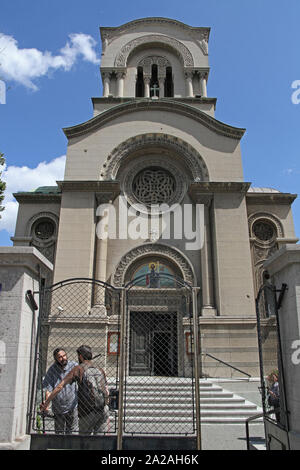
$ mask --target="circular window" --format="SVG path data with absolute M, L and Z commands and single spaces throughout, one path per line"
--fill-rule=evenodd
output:
M 142 213 L 149 213 L 150 209 L 152 214 L 161 214 L 174 209 L 174 205 L 180 203 L 186 193 L 188 185 L 188 178 L 183 168 L 174 163 L 168 155 L 163 154 L 160 156 L 150 154 L 146 154 L 137 160 L 135 157 L 127 166 L 120 179 L 122 191 L 130 205 L 138 211 Z
M 49 219 L 47 220 L 38 221 L 34 229 L 34 233 L 37 238 L 42 240 L 46 240 L 52 237 L 55 231 L 55 224 Z
M 253 232 L 256 238 L 260 240 L 261 241 L 270 241 L 275 235 L 275 231 L 274 226 L 270 223 L 266 221 L 258 221 L 254 223 L 253 228 Z
M 137 200 L 147 205 L 152 204 L 156 204 L 169 203 L 173 198 L 176 188 L 176 181 L 172 174 L 166 169 L 158 167 L 149 167 L 151 168 L 146 168 L 139 172 L 135 177 L 132 184 L 132 191 Z

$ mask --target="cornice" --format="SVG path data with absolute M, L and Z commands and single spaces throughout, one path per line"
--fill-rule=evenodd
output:
M 297 197 L 297 194 L 285 193 L 247 193 L 246 198 L 247 196 L 247 202 L 249 202 L 249 204 L 257 204 L 255 205 L 264 204 L 284 204 L 291 205 Z
M 175 101 L 181 103 L 190 105 L 201 104 L 213 104 L 216 108 L 217 98 L 207 97 L 185 97 L 173 99 L 175 98 L 160 98 L 166 101 Z M 109 96 L 111 97 L 92 97 L 91 100 L 93 104 L 99 103 L 112 104 L 117 105 L 123 103 L 135 102 L 141 100 L 145 100 L 144 96 L 140 98 L 133 97 L 135 98 L 127 97 L 115 97 Z
M 61 195 L 60 193 L 56 194 L 46 194 L 31 192 L 20 192 L 16 193 L 13 193 L 13 195 L 17 201 L 17 202 L 22 203 L 30 203 L 32 202 L 37 203 L 35 202 L 47 203 L 51 202 L 52 203 L 60 203 L 61 199 Z
M 62 192 L 68 192 L 73 191 L 80 192 L 93 192 L 105 194 L 104 193 L 110 194 L 115 197 L 120 194 L 120 186 L 118 181 L 111 181 L 85 180 L 81 181 L 77 180 L 76 181 L 68 180 L 63 181 L 57 181 L 58 186 Z
M 244 134 L 246 130 L 242 128 L 237 128 L 219 121 L 200 110 L 185 103 L 179 102 L 175 100 L 163 99 L 156 100 L 148 99 L 136 100 L 120 104 L 107 110 L 85 122 L 68 128 L 63 128 L 64 133 L 68 139 L 81 136 L 99 129 L 104 125 L 111 121 L 124 115 L 140 111 L 159 111 L 176 113 L 192 119 L 206 127 L 217 134 L 236 140 L 240 140 Z
M 251 184 L 247 182 L 194 182 L 190 184 L 188 192 L 192 199 L 196 201 L 200 201 L 204 197 L 213 197 L 213 194 L 220 193 L 241 193 L 246 194 Z
M 172 19 L 163 17 L 145 17 L 147 18 L 136 19 L 119 26 L 115 27 L 100 27 L 100 33 L 102 40 L 107 37 L 111 38 L 117 35 L 133 28 L 138 25 L 143 24 L 166 24 L 170 25 L 171 24 L 175 26 L 185 30 L 189 32 L 195 32 L 204 35 L 209 41 L 209 37 L 211 28 L 209 27 L 196 27 L 190 26 L 184 23 L 177 20 Z

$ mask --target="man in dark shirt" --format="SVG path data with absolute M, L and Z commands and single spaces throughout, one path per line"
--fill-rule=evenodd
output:
M 55 433 L 64 433 L 68 434 L 78 430 L 77 392 L 76 383 L 68 384 L 54 399 L 52 405 L 52 410 L 54 415 Z M 53 353 L 54 363 L 49 368 L 43 380 L 43 388 L 46 389 L 46 399 L 56 387 L 77 364 L 75 361 L 68 361 L 67 354 L 63 348 L 56 348 Z M 44 410 L 48 412 L 48 407 Z
M 92 357 L 92 349 L 88 346 L 82 345 L 77 350 L 79 365 L 75 366 L 64 378 L 46 398 L 45 402 L 41 404 L 40 408 L 44 411 L 48 407 L 50 402 L 68 385 L 76 383 L 78 384 L 78 405 L 79 427 L 79 434 L 87 435 L 105 431 L 105 428 L 109 417 L 108 398 L 109 394 L 108 392 L 106 376 L 104 371 L 94 366 L 91 361 Z M 84 377 L 85 371 L 90 368 L 96 370 L 95 372 L 98 377 L 105 400 L 105 404 L 104 409 L 91 408 L 85 399 L 83 391 L 84 385 Z

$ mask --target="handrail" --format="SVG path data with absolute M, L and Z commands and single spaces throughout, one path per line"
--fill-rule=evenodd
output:
M 228 363 L 221 360 L 222 359 L 217 358 L 214 356 L 210 354 L 205 352 L 206 353 L 201 353 L 212 358 L 216 360 L 233 369 L 249 377 L 251 377 L 251 375 L 235 367 Z
M 272 409 L 268 411 L 264 412 L 251 416 L 246 419 L 246 434 L 247 446 L 247 450 L 250 450 L 250 446 L 249 429 L 249 425 L 250 421 L 255 421 L 253 420 L 257 419 L 261 417 L 264 417 L 269 415 L 274 414 L 275 411 L 277 411 L 277 407 L 276 409 Z M 278 409 L 280 409 L 279 407 Z
M 250 421 L 252 421 L 259 418 L 263 417 L 266 414 L 262 412 L 262 413 L 257 414 L 250 417 L 246 419 L 246 434 L 247 446 L 247 450 L 250 450 L 250 442 L 249 429 L 249 425 Z

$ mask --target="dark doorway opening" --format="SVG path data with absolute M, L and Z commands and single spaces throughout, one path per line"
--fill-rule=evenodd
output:
M 177 314 L 173 313 L 137 312 L 131 312 L 130 321 L 130 364 L 129 371 L 130 375 L 171 376 L 177 376 L 178 372 L 178 357 L 177 350 L 178 346 L 177 329 Z

